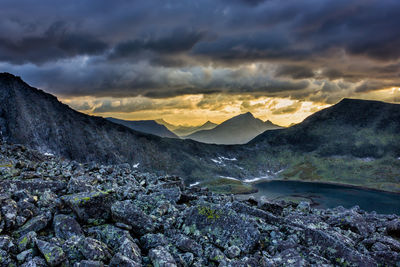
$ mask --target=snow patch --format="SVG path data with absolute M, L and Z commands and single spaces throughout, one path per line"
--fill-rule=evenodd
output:
M 269 180 L 273 179 L 269 176 L 264 176 L 262 177 L 257 177 L 249 179 L 246 179 L 242 181 L 246 183 L 251 183 L 256 182 L 262 180 Z
M 54 157 L 54 154 L 47 152 L 45 152 L 44 155 L 47 156 Z
M 141 163 L 137 163 L 133 165 L 133 168 L 138 168 L 140 164 Z
M 210 160 L 217 164 L 224 166 L 225 166 L 224 161 L 237 161 L 237 159 L 235 158 L 229 158 L 221 156 L 220 156 L 216 159 L 212 159 Z
M 236 178 L 225 176 L 220 176 L 218 177 L 223 178 L 231 180 L 239 181 L 241 180 Z
M 200 182 L 196 182 L 189 185 L 189 187 L 191 187 L 196 186 L 200 184 Z

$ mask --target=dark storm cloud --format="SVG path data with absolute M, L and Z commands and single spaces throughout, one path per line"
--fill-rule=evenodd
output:
M 134 56 L 144 51 L 149 51 L 161 54 L 172 54 L 185 52 L 190 50 L 195 44 L 201 40 L 205 33 L 200 31 L 188 31 L 184 29 L 174 29 L 170 34 L 158 38 L 152 37 L 148 38 L 144 37 L 140 39 L 125 41 L 116 45 L 113 51 L 110 56 L 112 58 L 125 58 L 130 56 Z
M 278 68 L 276 75 L 278 77 L 283 76 L 287 77 L 291 77 L 294 79 L 299 79 L 310 78 L 314 77 L 314 73 L 312 69 L 310 67 L 306 66 L 287 65 L 283 65 Z
M 27 63 L 27 62 L 40 64 L 50 60 L 55 60 L 73 57 L 77 55 L 94 55 L 103 53 L 107 47 L 106 43 L 94 37 L 87 33 L 71 32 L 65 23 L 61 22 L 55 22 L 45 31 L 38 35 L 24 37 L 18 40 L 12 40 L 5 37 L 0 37 L 0 61 L 5 61 L 17 64 Z
M 53 0 L 32 1 L 28 0 L 4 0 L 0 12 L 0 70 L 13 72 L 53 92 L 64 95 L 120 96 L 131 95 L 144 95 L 154 97 L 164 97 L 192 93 L 210 94 L 215 92 L 272 94 L 288 97 L 304 97 L 320 92 L 323 99 L 336 98 L 351 90 L 355 93 L 381 89 L 385 86 L 399 84 L 400 36 L 400 0 L 285 0 L 210 0 L 188 1 L 175 0 L 165 1 L 159 0 L 139 1 L 73 0 L 61 3 Z M 254 71 L 241 70 L 252 63 L 260 63 Z M 347 88 L 339 87 L 341 81 Z M 336 82 L 328 85 L 325 80 Z

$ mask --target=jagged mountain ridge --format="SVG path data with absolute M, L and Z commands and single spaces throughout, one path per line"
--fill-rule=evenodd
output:
M 198 131 L 192 134 L 185 137 L 186 138 L 205 143 L 218 144 L 244 144 L 248 142 L 258 135 L 268 130 L 280 129 L 283 127 L 276 125 L 269 121 L 264 122 L 260 119 L 256 118 L 249 112 L 236 116 L 222 123 L 214 128 L 210 130 L 206 130 Z
M 156 135 L 162 137 L 179 139 L 179 137 L 168 129 L 168 128 L 163 125 L 157 123 L 156 121 L 152 120 L 141 120 L 137 121 L 127 120 L 123 120 L 110 117 L 106 118 L 106 119 L 114 123 L 120 124 L 137 131 L 150 134 Z

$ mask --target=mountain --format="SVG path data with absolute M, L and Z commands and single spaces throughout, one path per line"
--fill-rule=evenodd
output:
M 179 138 L 178 136 L 169 130 L 163 125 L 157 123 L 156 121 L 152 120 L 131 121 L 127 120 L 123 120 L 110 117 L 106 119 L 114 123 L 120 124 L 137 131 L 150 134 L 156 135 L 161 137 L 174 138 Z
M 0 73 L 0 141 L 17 144 L 83 163 L 93 162 L 104 164 L 128 163 L 142 171 L 150 171 L 159 175 L 169 174 L 182 176 L 188 184 L 208 180 L 211 188 L 228 192 L 248 190 L 248 185 L 242 186 L 240 181 L 261 177 L 342 183 L 400 192 L 400 134 L 400 105 L 373 101 L 346 99 L 337 104 L 313 114 L 302 122 L 289 128 L 266 131 L 245 145 L 215 145 L 200 143 L 195 141 L 160 137 L 136 131 L 122 125 L 116 124 L 100 117 L 90 116 L 76 111 L 58 101 L 56 97 L 29 86 L 18 77 L 7 73 Z M 250 114 L 243 114 L 222 124 L 226 125 L 231 120 L 248 122 L 256 119 Z M 230 128 L 225 138 L 239 134 L 242 129 Z M 238 180 L 229 179 L 220 177 L 233 177 Z
M 156 120 L 156 122 L 161 124 L 165 126 L 171 131 L 173 132 L 180 137 L 189 135 L 202 130 L 209 130 L 215 128 L 218 124 L 213 123 L 210 121 L 208 121 L 202 125 L 198 126 L 193 126 L 175 125 L 169 124 L 169 123 L 162 119 L 158 119 L 160 120 Z
M 315 152 L 322 156 L 341 155 L 350 155 L 358 157 L 381 157 L 388 154 L 400 156 L 400 104 L 391 104 L 378 101 L 351 99 L 343 99 L 342 101 L 328 108 L 322 110 L 308 117 L 301 123 L 288 128 L 279 130 L 266 132 L 258 136 L 250 142 L 249 146 L 257 146 L 260 150 L 263 145 L 279 147 L 285 146 L 292 150 L 306 152 Z
M 10 143 L 22 144 L 32 148 L 81 162 L 118 163 L 127 163 L 137 166 L 144 171 L 156 171 L 182 176 L 190 182 L 189 177 L 211 176 L 215 168 L 213 162 L 201 160 L 205 158 L 216 158 L 220 154 L 230 153 L 225 148 L 207 145 L 192 141 L 164 138 L 139 132 L 118 124 L 109 121 L 101 117 L 91 116 L 78 112 L 58 101 L 56 97 L 28 85 L 19 77 L 6 73 L 0 73 L 0 138 Z M 221 175 L 226 174 L 229 166 Z
M 185 137 L 186 139 L 190 139 L 201 142 L 205 143 L 220 144 L 243 144 L 248 142 L 258 135 L 262 133 L 267 130 L 273 130 L 283 128 L 276 125 L 269 121 L 264 122 L 260 119 L 256 118 L 249 112 L 239 115 L 228 120 L 210 130 L 204 130 L 198 131 Z

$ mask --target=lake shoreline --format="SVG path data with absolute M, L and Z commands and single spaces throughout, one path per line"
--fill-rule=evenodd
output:
M 350 184 L 337 182 L 323 181 L 316 181 L 302 180 L 298 180 L 292 179 L 294 180 L 288 179 L 263 179 L 265 180 L 260 180 L 250 183 L 252 186 L 256 184 L 267 182 L 279 181 L 280 182 L 293 182 L 310 183 L 314 183 L 331 185 L 342 186 L 351 188 L 367 190 L 386 193 L 391 193 L 396 195 L 400 195 L 400 192 L 396 191 L 392 191 L 386 190 L 370 187 L 359 185 Z

